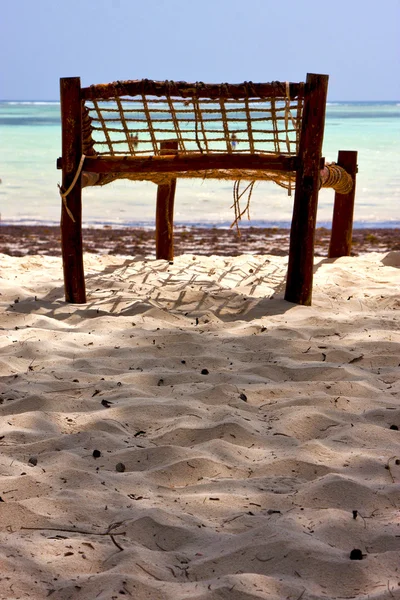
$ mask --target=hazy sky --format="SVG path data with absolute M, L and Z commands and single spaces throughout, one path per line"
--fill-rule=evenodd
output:
M 0 100 L 56 100 L 59 95 L 59 78 L 63 76 L 80 76 L 84 85 L 139 78 L 235 83 L 248 80 L 256 82 L 278 80 L 303 81 L 307 72 L 330 74 L 329 100 L 400 100 L 400 0 L 338 0 L 331 2 L 316 0 L 148 0 L 0 0 L 1 15 L 0 56 Z

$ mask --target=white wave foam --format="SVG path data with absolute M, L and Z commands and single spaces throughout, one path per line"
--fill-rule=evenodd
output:
M 58 105 L 61 103 L 58 101 L 7 101 L 9 102 L 5 102 L 5 104 L 10 105 L 50 105 L 50 106 L 54 105 Z

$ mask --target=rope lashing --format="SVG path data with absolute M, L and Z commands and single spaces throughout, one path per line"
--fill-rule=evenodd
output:
M 250 220 L 250 202 L 253 190 L 255 184 L 255 180 L 250 181 L 244 190 L 240 193 L 240 187 L 241 179 L 234 181 L 233 193 L 233 197 L 234 201 L 232 206 L 230 206 L 234 208 L 235 216 L 235 220 L 231 223 L 230 228 L 236 227 L 237 232 L 240 237 L 239 222 L 244 214 L 247 212 L 248 220 Z M 240 204 L 240 200 L 247 191 L 248 193 L 247 200 L 245 208 L 241 211 Z
M 290 88 L 289 83 L 290 82 L 286 81 L 285 88 L 286 88 L 285 103 L 285 112 L 284 116 L 285 120 L 285 125 L 286 141 L 287 151 L 290 155 L 291 151 L 290 139 L 288 134 L 289 126 L 289 116 L 293 123 L 294 122 L 291 114 L 290 95 Z M 292 179 L 289 174 L 288 189 L 288 196 L 292 196 Z
M 65 209 L 70 218 L 71 218 L 74 223 L 75 219 L 67 204 L 67 197 L 74 188 L 82 170 L 84 161 L 86 157 L 83 153 L 82 155 L 76 172 L 73 180 L 69 187 L 66 191 L 63 191 L 63 187 L 58 184 L 59 192 Z
M 200 106 L 198 98 L 198 90 L 201 86 L 203 82 L 195 82 L 195 92 L 192 99 L 193 103 L 195 119 L 195 140 L 201 154 L 203 153 L 203 149 L 200 142 L 198 131 L 199 122 L 201 122 L 202 118 Z
M 258 95 L 255 89 L 253 82 L 252 81 L 246 82 L 248 81 L 244 82 L 244 86 L 246 91 L 246 97 L 257 97 Z
M 94 149 L 95 143 L 92 136 L 92 118 L 87 107 L 83 103 L 82 108 L 82 143 L 83 153 L 87 156 L 96 156 L 96 150 Z
M 321 171 L 320 177 L 321 179 L 321 187 L 332 188 L 339 194 L 348 194 L 353 188 L 353 180 L 350 174 L 344 169 L 335 163 L 328 163 Z

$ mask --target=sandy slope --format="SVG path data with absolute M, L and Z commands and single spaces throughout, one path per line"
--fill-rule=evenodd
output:
M 282 299 L 287 258 L 275 256 L 201 257 L 182 255 L 173 264 L 122 257 L 85 255 L 89 298 L 87 306 L 66 305 L 63 301 L 61 262 L 57 257 L 1 257 L 0 264 L 0 497 L 0 598 L 77 599 L 220 600 L 353 598 L 400 599 L 400 463 L 400 351 L 400 252 L 317 261 L 313 307 L 293 306 Z M 352 549 L 360 549 L 364 560 L 349 560 Z

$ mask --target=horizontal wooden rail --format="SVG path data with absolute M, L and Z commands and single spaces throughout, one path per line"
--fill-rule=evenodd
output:
M 178 172 L 220 169 L 226 170 L 237 169 L 287 171 L 296 171 L 297 157 L 223 154 L 191 155 L 186 155 L 150 156 L 145 158 L 128 156 L 118 157 L 86 157 L 83 166 L 83 171 L 98 173 L 118 173 L 141 172 L 145 173 L 156 172 Z
M 249 82 L 238 84 L 205 84 L 201 82 L 194 83 L 167 81 L 143 80 L 118 81 L 108 84 L 99 84 L 81 88 L 81 95 L 83 100 L 106 99 L 124 96 L 135 96 L 143 94 L 158 97 L 167 95 L 186 98 L 190 97 L 216 99 L 234 99 L 255 98 L 286 97 L 286 82 L 257 83 Z M 289 85 L 290 99 L 304 96 L 303 83 L 291 83 Z

